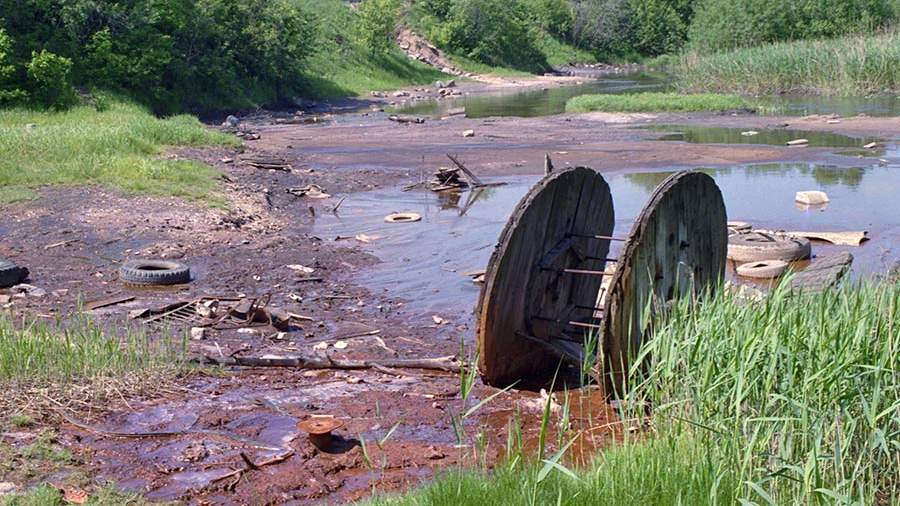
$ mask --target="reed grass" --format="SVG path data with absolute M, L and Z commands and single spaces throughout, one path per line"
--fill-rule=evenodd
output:
M 645 92 L 632 94 L 593 94 L 577 96 L 569 100 L 566 105 L 566 111 L 576 113 L 599 111 L 608 112 L 699 112 L 704 111 L 717 112 L 739 110 L 757 110 L 757 105 L 749 99 L 734 95 L 725 95 L 708 93 L 684 95 L 676 93 Z
M 155 117 L 142 107 L 119 100 L 105 100 L 102 109 L 83 105 L 64 112 L 43 112 L 24 109 L 0 110 L 0 200 L 1 204 L 34 197 L 34 189 L 47 185 L 101 185 L 132 193 L 173 196 L 221 204 L 221 199 L 215 194 L 215 179 L 219 173 L 211 167 L 197 162 L 164 158 L 160 156 L 167 146 L 236 145 L 238 141 L 233 137 L 207 129 L 194 117 L 183 115 L 162 119 Z
M 677 78 L 677 86 L 683 91 L 693 93 L 705 92 L 732 93 L 757 96 L 790 93 L 800 93 L 826 95 L 861 96 L 886 93 L 900 93 L 900 28 L 882 34 L 849 36 L 828 40 L 808 40 L 778 43 L 714 54 L 688 53 L 678 58 L 669 58 L 667 62 Z
M 498 466 L 491 475 L 464 469 L 450 472 L 432 484 L 403 496 L 375 497 L 372 504 L 460 505 L 475 504 L 531 505 L 536 504 L 598 505 L 607 504 L 900 504 L 900 292 L 900 283 L 883 281 L 805 296 L 779 289 L 761 302 L 749 303 L 722 292 L 701 302 L 684 300 L 674 305 L 651 341 L 640 350 L 640 357 L 649 360 L 645 368 L 631 368 L 632 387 L 623 402 L 622 420 L 647 417 L 647 406 L 653 407 L 647 420 L 651 431 L 600 451 L 592 465 L 584 469 L 568 469 L 557 460 L 527 461 L 519 456 Z

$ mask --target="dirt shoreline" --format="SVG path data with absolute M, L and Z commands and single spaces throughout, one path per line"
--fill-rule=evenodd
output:
M 242 153 L 226 149 L 179 149 L 172 155 L 204 161 L 223 171 L 221 190 L 231 209 L 223 211 L 173 199 L 126 196 L 98 188 L 48 188 L 37 200 L 13 205 L 0 229 L 0 254 L 30 268 L 32 283 L 48 291 L 45 297 L 16 298 L 6 310 L 14 317 L 67 318 L 79 303 L 119 294 L 134 295 L 137 300 L 92 312 L 111 329 L 124 323 L 128 311 L 208 295 L 271 296 L 274 305 L 312 318 L 276 340 L 269 333 L 222 331 L 190 344 L 196 354 L 289 355 L 323 342 L 347 341 L 347 347 L 332 353 L 345 358 L 431 357 L 457 354 L 461 339 L 471 344 L 473 331 L 465 323 L 411 319 L 401 308 L 414 294 L 367 289 L 364 270 L 378 261 L 357 241 L 312 235 L 316 216 L 331 212 L 341 198 L 353 198 L 354 193 L 417 180 L 447 162 L 446 153 L 455 154 L 480 176 L 540 175 L 547 152 L 558 167 L 587 165 L 606 173 L 676 167 L 724 166 L 786 160 L 852 166 L 857 158 L 835 154 L 835 148 L 790 148 L 782 146 L 672 143 L 655 140 L 660 133 L 632 127 L 669 124 L 832 132 L 894 139 L 900 131 L 900 118 L 852 117 L 836 125 L 819 116 L 807 118 L 701 114 L 570 114 L 550 117 L 428 120 L 421 124 L 397 124 L 381 113 L 365 112 L 314 125 L 243 124 L 261 138 L 246 142 Z M 368 495 L 373 484 L 380 491 L 401 490 L 432 478 L 439 470 L 484 459 L 488 464 L 503 456 L 508 421 L 519 415 L 528 444 L 536 437 L 544 399 L 539 392 L 515 389 L 503 394 L 463 424 L 471 436 L 485 431 L 487 447 L 458 444 L 450 417 L 496 391 L 478 384 L 471 400 L 460 399 L 458 376 L 446 374 L 423 375 L 421 371 L 298 371 L 282 369 L 242 369 L 229 376 L 193 376 L 184 392 L 109 406 L 109 413 L 88 417 L 90 423 L 116 430 L 172 431 L 216 428 L 294 451 L 285 462 L 249 471 L 234 484 L 214 480 L 241 463 L 239 444 L 186 434 L 176 437 L 129 439 L 91 433 L 52 416 L 44 420 L 58 427 L 61 442 L 84 457 L 89 473 L 157 500 L 181 500 L 195 504 L 276 504 L 341 503 Z M 136 290 L 118 283 L 116 272 L 122 259 L 163 257 L 188 262 L 197 278 L 191 284 L 167 290 Z M 339 453 L 317 451 L 296 428 L 296 422 L 314 414 L 335 414 L 346 422 Z M 575 416 L 575 427 L 615 419 L 615 412 L 593 391 L 576 400 L 584 413 Z M 292 171 L 270 171 L 222 161 L 243 156 L 283 157 Z M 622 428 L 614 425 L 579 442 L 581 459 L 619 437 Z M 333 198 L 316 200 L 294 197 L 285 189 L 312 183 L 322 186 Z M 296 263 L 315 269 L 311 276 L 300 275 L 285 267 Z M 366 440 L 374 466 L 364 458 L 359 440 Z M 256 449 L 248 454 L 258 462 L 269 454 Z M 398 427 L 382 446 L 373 443 Z M 378 331 L 375 336 L 347 337 Z

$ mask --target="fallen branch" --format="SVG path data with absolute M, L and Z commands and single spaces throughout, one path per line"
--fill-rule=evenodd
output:
M 452 155 L 448 153 L 447 156 L 458 168 L 464 172 L 474 187 L 484 186 L 483 182 L 476 176 L 456 158 Z
M 435 358 L 409 359 L 360 360 L 342 359 L 335 359 L 325 355 L 316 356 L 268 357 L 215 357 L 205 356 L 192 360 L 204 364 L 251 367 L 282 367 L 304 369 L 342 369 L 351 370 L 381 367 L 385 368 L 438 370 L 450 372 L 461 372 L 461 364 L 452 356 Z

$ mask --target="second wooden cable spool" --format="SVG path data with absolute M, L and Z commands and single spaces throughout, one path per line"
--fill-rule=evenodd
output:
M 642 318 L 650 300 L 656 306 L 688 293 L 699 293 L 724 276 L 727 233 L 725 208 L 721 193 L 710 176 L 699 172 L 680 172 L 666 179 L 655 191 L 636 220 L 613 272 L 607 270 L 607 258 L 615 220 L 609 187 L 601 175 L 586 167 L 552 173 L 532 188 L 515 209 L 490 260 L 476 312 L 480 370 L 486 383 L 504 387 L 515 381 L 542 380 L 557 367 L 561 359 L 571 363 L 582 360 L 584 335 L 589 332 L 599 332 L 605 364 L 599 373 L 610 394 L 621 390 L 631 354 L 639 347 L 649 326 Z M 597 307 L 602 280 L 612 278 L 601 309 Z

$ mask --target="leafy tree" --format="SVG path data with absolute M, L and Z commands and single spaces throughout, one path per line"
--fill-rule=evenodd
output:
M 400 8 L 400 0 L 364 0 L 359 7 L 359 30 L 362 43 L 374 53 L 385 53 L 393 46 L 393 39 L 396 34 Z
M 14 85 L 16 69 L 12 62 L 12 40 L 6 33 L 4 29 L 0 26 L 0 105 L 12 103 L 21 100 L 26 97 L 26 93 Z
M 537 27 L 557 38 L 564 39 L 569 37 L 572 29 L 573 17 L 573 8 L 572 3 L 568 0 L 521 0 L 527 12 L 529 17 Z
M 671 0 L 631 0 L 630 10 L 634 27 L 633 40 L 633 46 L 639 53 L 654 56 L 676 51 L 685 43 L 687 32 L 687 22 L 683 18 L 675 2 Z
M 64 109 L 74 102 L 74 93 L 69 78 L 73 61 L 45 50 L 38 52 L 33 52 L 31 61 L 26 65 L 28 77 L 32 85 L 31 97 L 40 105 L 56 109 Z
M 575 12 L 572 31 L 572 37 L 578 45 L 588 48 L 602 58 L 618 57 L 634 53 L 633 45 L 634 29 L 634 23 L 631 15 L 630 0 L 578 0 L 575 5 Z

